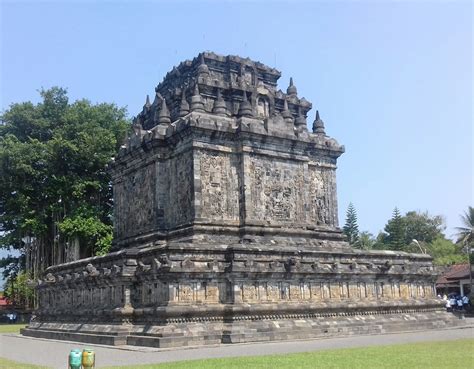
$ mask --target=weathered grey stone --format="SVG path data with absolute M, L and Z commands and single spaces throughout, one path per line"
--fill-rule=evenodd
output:
M 152 105 L 148 98 L 142 111 L 134 120 L 133 131 L 110 166 L 114 192 L 114 245 L 111 254 L 50 267 L 38 285 L 39 305 L 35 318 L 22 333 L 27 335 L 110 344 L 128 344 L 164 347 L 289 339 L 434 328 L 461 323 L 443 312 L 443 306 L 434 295 L 435 272 L 429 256 L 386 251 L 363 251 L 351 249 L 338 226 L 335 163 L 345 148 L 326 135 L 324 124 L 317 113 L 312 132 L 307 131 L 306 118 L 312 104 L 298 96 L 292 80 L 287 95 L 276 89 L 279 72 L 260 63 L 237 57 L 203 53 L 197 59 L 179 64 L 156 88 L 156 99 Z M 186 92 L 194 91 L 188 104 Z

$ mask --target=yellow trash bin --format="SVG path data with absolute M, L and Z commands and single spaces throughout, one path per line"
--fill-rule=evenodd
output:
M 95 353 L 93 350 L 89 349 L 84 349 L 82 355 L 82 363 L 83 369 L 90 369 L 95 368 Z

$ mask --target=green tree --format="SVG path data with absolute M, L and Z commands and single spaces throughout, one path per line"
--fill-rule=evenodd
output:
M 469 206 L 467 211 L 461 216 L 461 220 L 462 226 L 460 227 L 456 227 L 457 233 L 457 243 L 465 245 L 471 245 L 474 241 L 474 207 Z
M 366 231 L 360 232 L 359 239 L 354 246 L 355 247 L 359 249 L 365 250 L 369 250 L 373 249 L 376 242 L 376 241 L 371 233 Z
M 346 215 L 346 221 L 343 230 L 344 233 L 347 237 L 349 244 L 354 245 L 358 242 L 359 238 L 359 232 L 357 222 L 357 216 L 355 208 L 352 203 L 350 203 L 347 210 Z
M 13 104 L 1 115 L 0 134 L 0 247 L 19 250 L 20 257 L 9 256 L 0 263 L 6 275 L 14 275 L 25 269 L 38 272 L 50 265 L 64 261 L 71 245 L 80 245 L 79 256 L 84 257 L 106 252 L 111 243 L 112 233 L 112 195 L 109 176 L 105 168 L 107 164 L 116 153 L 129 127 L 125 109 L 112 104 L 93 104 L 87 100 L 79 100 L 69 104 L 66 89 L 55 87 L 48 90 L 40 90 L 42 101 L 35 105 L 30 102 Z
M 466 260 L 466 256 L 462 254 L 462 249 L 451 241 L 447 239 L 443 233 L 445 226 L 443 217 L 439 215 L 432 216 L 425 212 L 424 213 L 412 211 L 407 212 L 403 217 L 396 207 L 391 218 L 385 227 L 385 231 L 379 234 L 373 246 L 374 249 L 382 249 L 397 250 L 416 253 L 426 253 L 432 256 L 435 264 L 440 265 L 449 265 L 453 263 L 462 262 Z
M 389 249 L 389 246 L 387 242 L 387 234 L 382 231 L 380 231 L 376 237 L 372 246 L 372 249 L 377 250 L 382 250 Z
M 14 305 L 19 306 L 26 307 L 31 306 L 34 296 L 34 292 L 33 288 L 29 284 L 29 276 L 26 271 L 22 271 L 16 275 L 10 277 L 5 286 L 4 296 Z
M 474 208 L 469 205 L 468 211 L 461 215 L 461 219 L 462 227 L 456 227 L 457 233 L 457 244 L 462 245 L 467 252 L 465 253 L 469 255 L 471 264 L 474 263 L 474 255 L 471 251 L 471 249 L 474 245 Z
M 450 265 L 454 263 L 461 263 L 467 261 L 467 255 L 463 253 L 460 246 L 455 244 L 451 241 L 441 236 L 439 236 L 429 244 L 428 243 L 426 248 L 428 253 L 433 257 L 434 264 L 439 265 Z
M 443 217 L 439 215 L 432 216 L 427 212 L 408 211 L 403 218 L 405 227 L 405 243 L 408 245 L 415 240 L 419 242 L 430 243 L 434 241 L 438 237 L 442 236 L 445 229 L 445 223 Z
M 403 218 L 400 213 L 399 209 L 395 206 L 392 217 L 388 222 L 384 229 L 387 235 L 385 243 L 389 249 L 394 250 L 404 250 L 406 245 L 406 241 L 405 222 Z

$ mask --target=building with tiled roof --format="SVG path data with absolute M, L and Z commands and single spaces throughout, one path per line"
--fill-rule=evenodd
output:
M 455 264 L 451 266 L 442 274 L 438 278 L 436 282 L 436 289 L 438 294 L 442 294 L 457 293 L 461 295 L 466 295 L 470 294 L 471 290 L 471 282 L 469 274 L 469 263 L 464 263 L 462 264 Z

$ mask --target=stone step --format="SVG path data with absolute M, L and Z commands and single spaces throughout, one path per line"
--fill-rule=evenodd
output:
M 188 346 L 195 346 L 214 345 L 222 343 L 222 336 L 223 335 L 219 334 L 200 336 L 185 336 L 177 337 L 179 336 L 166 337 L 150 336 L 132 335 L 127 337 L 127 344 L 137 346 L 145 346 L 149 347 L 166 348 Z
M 126 343 L 126 336 L 122 335 L 110 335 L 94 333 L 94 334 L 71 332 L 60 331 L 42 330 L 30 329 L 26 328 L 21 330 L 21 335 L 39 338 L 54 339 L 59 340 L 74 341 L 86 343 L 108 345 L 114 346 L 125 345 Z

